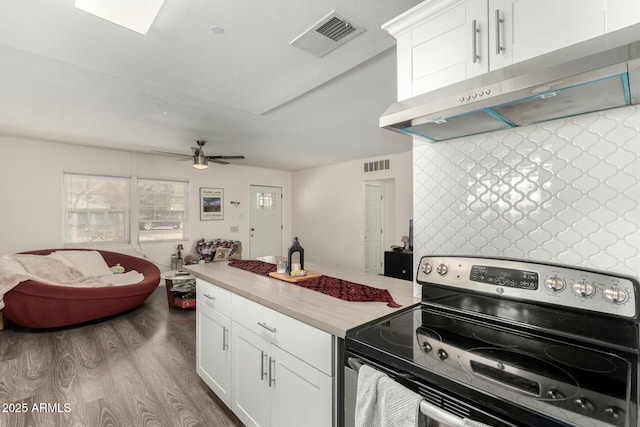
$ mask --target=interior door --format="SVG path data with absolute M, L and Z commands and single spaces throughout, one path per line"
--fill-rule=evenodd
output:
M 283 212 L 282 207 L 282 188 L 278 187 L 250 185 L 250 219 L 249 223 L 250 231 L 250 240 L 249 247 L 251 259 L 263 256 L 278 256 L 282 255 Z
M 382 270 L 383 220 L 383 190 L 382 186 L 374 184 L 365 184 L 365 223 L 364 238 L 365 260 L 365 272 L 375 274 L 380 274 Z

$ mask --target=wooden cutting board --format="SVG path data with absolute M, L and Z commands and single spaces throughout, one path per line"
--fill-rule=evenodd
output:
M 292 283 L 294 283 L 321 277 L 322 275 L 321 273 L 313 272 L 307 270 L 306 275 L 304 276 L 291 276 L 287 273 L 270 272 L 269 275 L 274 278 Z

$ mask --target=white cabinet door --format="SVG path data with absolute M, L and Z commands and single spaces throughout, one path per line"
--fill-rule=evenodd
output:
M 233 321 L 232 334 L 233 355 L 232 372 L 233 387 L 232 410 L 246 426 L 261 426 L 265 427 L 270 425 L 270 404 L 268 371 L 269 367 L 268 352 L 270 344 L 259 336 Z
M 640 22 L 640 2 L 637 0 L 607 0 L 607 24 L 606 31 L 611 32 Z
M 411 87 L 410 96 L 421 94 L 489 71 L 488 38 L 487 2 L 475 0 L 460 3 L 441 12 L 412 29 L 409 35 L 405 34 L 398 41 L 398 60 L 411 65 L 405 70 L 398 67 L 399 79 L 409 77 Z M 399 99 L 407 98 L 406 90 L 402 90 L 399 85 Z M 410 44 L 410 48 L 400 46 L 401 43 Z M 400 58 L 408 54 L 410 58 Z
M 332 378 L 286 352 L 274 346 L 269 356 L 269 363 L 271 363 L 271 377 L 272 381 L 271 394 L 271 426 L 286 427 L 330 427 L 332 423 Z
M 197 373 L 227 406 L 231 405 L 231 364 L 232 360 L 230 343 L 231 337 L 231 320 L 217 311 L 197 306 L 196 323 L 196 361 Z
M 489 16 L 491 23 L 489 49 L 491 53 L 490 66 L 491 70 L 522 61 L 604 34 L 607 30 L 607 19 L 606 0 L 489 0 Z M 496 11 L 498 11 L 503 22 L 496 26 Z M 495 52 L 498 41 L 503 49 L 500 54 Z M 495 39 L 498 30 L 500 34 L 499 39 Z
M 634 0 L 489 0 L 489 65 L 491 71 L 587 40 L 640 22 L 640 1 Z
M 333 396 L 332 377 L 311 366 L 254 333 L 240 324 L 233 322 L 232 332 L 233 340 L 233 389 L 232 410 L 246 426 L 299 427 L 331 427 L 333 420 Z

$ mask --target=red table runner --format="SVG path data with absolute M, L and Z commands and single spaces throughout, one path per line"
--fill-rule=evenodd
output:
M 323 275 L 319 278 L 311 279 L 291 284 L 300 286 L 348 301 L 367 301 L 386 302 L 388 307 L 397 308 L 402 306 L 394 301 L 388 290 L 376 288 L 344 280 Z M 265 276 L 268 276 L 270 272 L 276 272 L 276 265 L 262 261 L 256 260 L 233 260 L 229 262 L 230 266 Z

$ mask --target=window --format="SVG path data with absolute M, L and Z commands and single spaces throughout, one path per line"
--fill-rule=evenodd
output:
M 267 192 L 257 192 L 256 195 L 256 200 L 257 204 L 256 205 L 257 209 L 275 209 L 275 193 Z
M 129 243 L 129 178 L 123 178 L 83 175 L 65 174 L 64 179 L 65 210 L 64 214 L 65 230 L 64 242 L 76 244 L 100 242 Z
M 138 179 L 138 240 L 141 242 L 175 240 L 183 240 L 185 236 L 185 224 L 187 216 L 187 194 L 188 182 Z

